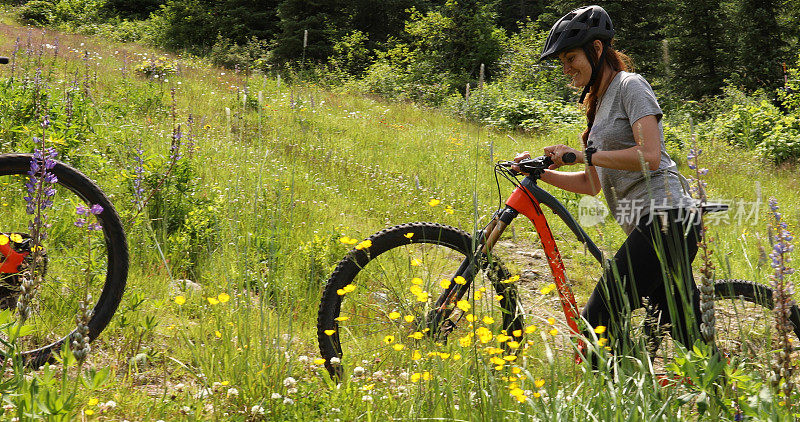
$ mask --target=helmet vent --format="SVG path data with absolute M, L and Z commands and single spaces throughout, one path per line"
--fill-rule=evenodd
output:
M 587 14 L 583 14 L 576 20 L 581 23 L 586 23 L 587 19 L 588 21 L 589 15 Z
M 567 38 L 571 38 L 579 34 L 580 33 L 580 29 L 574 28 L 571 30 L 570 30 L 567 36 Z
M 600 19 L 598 18 L 593 18 L 591 21 L 590 27 L 599 27 L 600 25 L 599 23 Z

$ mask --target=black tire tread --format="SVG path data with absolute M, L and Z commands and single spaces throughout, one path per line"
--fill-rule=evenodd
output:
M 105 284 L 94 308 L 93 313 L 88 325 L 90 340 L 94 340 L 107 326 L 120 304 L 126 285 L 129 266 L 129 255 L 127 239 L 119 215 L 110 200 L 95 183 L 81 172 L 61 162 L 57 162 L 52 171 L 58 179 L 58 184 L 68 189 L 89 204 L 100 204 L 103 208 L 103 212 L 97 216 L 102 226 L 108 253 L 108 264 Z M 0 175 L 26 175 L 30 168 L 32 154 L 1 154 L 0 159 Z M 27 364 L 34 367 L 42 365 L 51 358 L 52 351 L 61 347 L 68 335 L 62 339 L 34 350 L 24 351 L 23 356 Z

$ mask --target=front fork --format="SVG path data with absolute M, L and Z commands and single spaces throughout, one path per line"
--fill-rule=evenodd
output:
M 494 246 L 510 223 L 518 214 L 515 210 L 508 206 L 504 210 L 496 212 L 489 224 L 475 234 L 474 253 L 464 259 L 450 281 L 450 286 L 440 295 L 426 319 L 429 332 L 433 337 L 446 336 L 454 329 L 458 321 L 453 321 L 449 319 L 457 303 L 470 288 L 477 271 L 476 265 L 484 266 L 489 265 L 488 257 Z M 464 283 L 460 284 L 455 281 L 459 277 L 464 278 Z

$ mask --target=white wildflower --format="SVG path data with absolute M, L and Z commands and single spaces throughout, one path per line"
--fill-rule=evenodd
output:
M 254 405 L 250 410 L 252 414 L 257 415 L 264 415 L 264 409 L 262 406 L 258 405 Z
M 374 400 L 373 399 L 370 395 L 366 395 L 362 397 L 362 401 L 370 403 Z
M 288 377 L 283 380 L 283 385 L 286 387 L 293 387 L 295 386 L 297 381 L 292 377 Z
M 365 370 L 364 368 L 360 366 L 356 366 L 353 370 L 353 375 L 358 376 L 360 376 L 364 374 Z
M 239 395 L 239 391 L 235 388 L 229 388 L 227 391 L 227 396 L 231 397 L 232 396 L 237 396 Z
M 271 398 L 275 400 L 283 398 L 282 397 L 282 395 L 278 393 L 272 393 Z
M 290 398 L 286 397 L 283 401 L 283 404 L 290 405 L 294 404 L 294 400 Z

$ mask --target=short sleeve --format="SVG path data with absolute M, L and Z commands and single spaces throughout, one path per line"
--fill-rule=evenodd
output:
M 650 115 L 655 115 L 659 122 L 663 114 L 655 95 L 650 85 L 641 75 L 635 74 L 631 74 L 621 83 L 621 96 L 622 104 L 630 122 L 631 126 L 641 118 Z

